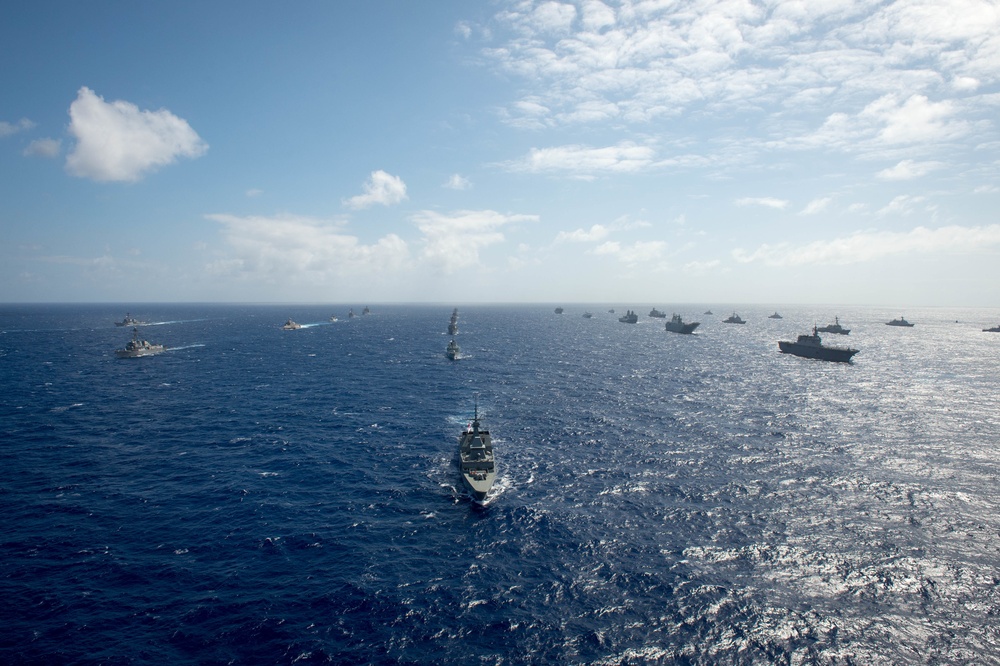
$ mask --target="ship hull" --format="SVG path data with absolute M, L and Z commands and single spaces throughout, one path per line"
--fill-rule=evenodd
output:
M 698 321 L 692 323 L 688 323 L 677 326 L 670 323 L 666 323 L 666 331 L 684 334 L 692 334 L 699 325 Z
M 825 347 L 819 347 L 784 341 L 778 342 L 780 352 L 808 358 L 836 362 L 851 362 L 853 356 L 859 350 Z

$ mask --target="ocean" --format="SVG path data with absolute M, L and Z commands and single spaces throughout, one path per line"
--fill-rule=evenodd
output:
M 782 319 L 767 319 L 774 306 L 738 307 L 746 325 L 722 324 L 733 306 L 654 304 L 702 323 L 693 336 L 668 333 L 643 304 L 566 305 L 563 315 L 540 305 L 372 305 L 372 314 L 347 318 L 364 305 L 273 305 L 0 305 L 0 663 L 16 664 L 1000 664 L 1000 334 L 981 331 L 1000 322 L 996 309 L 782 306 Z M 484 426 L 492 431 L 500 473 L 488 503 L 480 507 L 464 495 L 455 465 L 457 438 L 477 407 Z M 779 354 L 777 344 L 837 317 L 852 333 L 823 340 L 861 349 L 849 365 Z M 140 336 L 169 348 L 159 356 L 116 359 L 132 330 L 113 325 L 127 310 L 146 323 Z M 447 323 L 457 306 L 461 360 L 446 359 Z M 635 326 L 617 322 L 628 307 L 641 315 Z M 915 327 L 888 327 L 885 322 L 903 314 Z M 297 331 L 280 329 L 288 317 L 304 325 Z

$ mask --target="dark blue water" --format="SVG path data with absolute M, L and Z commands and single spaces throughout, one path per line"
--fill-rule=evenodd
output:
M 661 319 L 626 326 L 600 306 L 585 320 L 581 308 L 459 306 L 462 361 L 444 358 L 451 306 L 384 306 L 348 321 L 346 307 L 128 306 L 133 315 L 156 324 L 142 328 L 143 338 L 172 348 L 158 357 L 115 359 L 130 331 L 114 327 L 125 306 L 0 306 L 0 663 L 791 664 L 1000 664 L 1000 335 L 980 331 L 1000 322 L 996 310 L 907 310 L 911 330 L 883 325 L 903 313 L 870 308 L 782 308 L 783 321 L 765 318 L 774 308 L 742 308 L 745 327 L 720 323 L 732 308 L 679 306 L 684 318 L 703 321 L 694 337 L 665 333 Z M 458 435 L 472 413 L 477 395 L 484 425 L 492 430 L 502 474 L 489 504 L 479 508 L 462 495 L 454 463 Z M 852 365 L 825 363 L 779 354 L 776 343 L 836 316 L 853 332 L 825 340 L 861 348 Z M 288 316 L 308 326 L 296 332 L 279 330 Z

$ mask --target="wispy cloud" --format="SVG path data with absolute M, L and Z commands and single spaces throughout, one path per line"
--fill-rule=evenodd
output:
M 452 175 L 444 185 L 445 188 L 455 190 L 466 190 L 471 189 L 472 185 L 471 181 L 458 173 Z
M 787 200 L 780 199 L 769 197 L 746 197 L 735 200 L 736 205 L 743 207 L 748 206 L 762 206 L 782 210 L 788 207 L 789 203 Z
M 141 111 L 136 105 L 120 100 L 109 103 L 86 87 L 82 87 L 69 110 L 71 121 L 68 132 L 77 140 L 66 161 L 66 168 L 73 175 L 103 182 L 118 181 L 130 182 L 139 180 L 148 173 L 160 167 L 173 163 L 180 157 L 195 158 L 207 152 L 208 146 L 186 122 L 164 109 L 153 111 Z
M 652 241 L 637 241 L 631 244 L 623 244 L 616 241 L 609 241 L 601 244 L 592 250 L 593 254 L 613 257 L 623 264 L 632 267 L 642 264 L 658 263 L 664 259 L 668 246 L 667 242 L 654 240 Z
M 810 201 L 801 212 L 802 215 L 815 215 L 827 209 L 833 200 L 831 197 L 824 197 Z
M 603 240 L 611 233 L 611 229 L 599 224 L 594 224 L 589 230 L 579 229 L 568 232 L 565 231 L 557 233 L 556 242 L 595 242 Z
M 372 171 L 368 181 L 363 185 L 364 193 L 350 198 L 344 201 L 344 205 L 355 210 L 362 209 L 378 204 L 387 206 L 399 203 L 407 198 L 405 183 L 398 176 L 393 176 L 382 170 Z
M 22 153 L 26 156 L 33 156 L 49 158 L 57 157 L 60 153 L 62 144 L 60 140 L 49 138 L 43 138 L 31 141 Z
M 652 148 L 635 144 L 631 142 L 622 142 L 617 145 L 597 148 L 580 145 L 570 145 L 545 148 L 532 148 L 528 155 L 517 161 L 505 163 L 503 166 L 512 171 L 534 173 L 561 173 L 584 177 L 592 177 L 596 174 L 605 173 L 624 173 L 640 171 L 653 163 L 654 152 Z
M 741 263 L 759 262 L 771 266 L 828 265 L 841 265 L 874 261 L 890 255 L 945 253 L 972 253 L 984 251 L 991 251 L 1000 246 L 1000 224 L 975 227 L 949 226 L 933 229 L 917 227 L 907 232 L 885 232 L 871 231 L 861 232 L 842 238 L 799 245 L 784 243 L 773 245 L 764 244 L 752 251 L 737 249 L 732 252 L 734 259 Z
M 29 119 L 23 118 L 15 123 L 11 123 L 6 121 L 0 121 L 0 138 L 11 136 L 20 132 L 27 131 L 35 127 L 35 123 Z
M 501 229 L 512 224 L 538 221 L 538 215 L 504 214 L 490 210 L 462 210 L 447 214 L 424 209 L 411 218 L 423 236 L 423 247 L 421 258 L 439 271 L 448 274 L 480 263 L 479 253 L 483 248 L 503 242 L 505 238 Z
M 893 181 L 908 180 L 918 178 L 944 166 L 942 162 L 932 161 L 916 162 L 912 160 L 903 160 L 894 166 L 879 171 L 875 176 L 880 179 Z

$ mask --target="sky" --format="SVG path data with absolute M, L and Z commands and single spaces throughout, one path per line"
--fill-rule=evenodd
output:
M 0 45 L 0 302 L 607 303 L 638 306 L 689 303 L 827 304 L 1000 307 L 1000 0 L 736 0 L 333 2 L 87 2 L 5 2 Z

